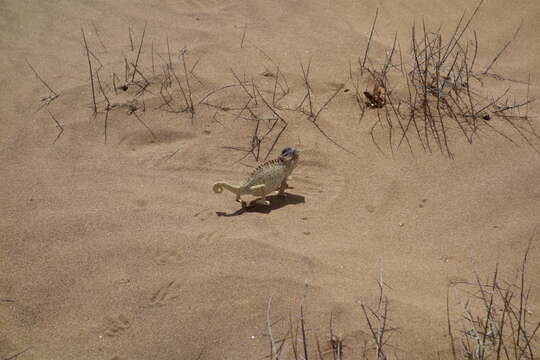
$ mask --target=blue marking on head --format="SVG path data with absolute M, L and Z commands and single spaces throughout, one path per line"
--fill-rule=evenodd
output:
M 281 153 L 281 156 L 284 157 L 292 156 L 295 152 L 296 150 L 294 148 L 288 147 L 286 148 L 284 148 Z

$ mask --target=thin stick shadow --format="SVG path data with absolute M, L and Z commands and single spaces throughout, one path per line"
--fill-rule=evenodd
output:
M 266 199 L 270 201 L 270 205 L 266 206 L 261 204 L 255 203 L 244 208 L 241 208 L 231 213 L 227 213 L 219 211 L 215 212 L 217 216 L 222 216 L 226 217 L 242 215 L 244 213 L 262 213 L 267 214 L 273 211 L 289 205 L 294 205 L 302 203 L 305 203 L 305 198 L 304 196 L 287 193 L 286 196 L 281 196 L 277 195 L 267 196 Z

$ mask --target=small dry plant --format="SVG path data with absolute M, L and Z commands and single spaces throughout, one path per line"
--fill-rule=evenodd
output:
M 377 304 L 375 308 L 372 308 L 362 303 L 361 307 L 368 326 L 372 341 L 371 350 L 373 352 L 373 356 L 369 356 L 370 348 L 366 345 L 364 349 L 363 356 L 364 359 L 386 360 L 389 359 L 387 349 L 392 347 L 389 344 L 392 332 L 394 332 L 398 329 L 389 326 L 388 308 L 388 298 L 385 294 L 384 290 L 387 285 L 383 282 L 383 273 L 381 269 L 379 278 L 377 282 L 379 290 Z
M 292 315 L 289 316 L 289 325 L 285 335 L 279 338 L 274 335 L 274 323 L 271 318 L 271 304 L 272 298 L 269 298 L 266 311 L 267 320 L 266 335 L 269 339 L 270 351 L 269 356 L 270 360 L 292 359 L 297 360 L 308 360 L 312 358 L 319 360 L 344 360 L 347 354 L 353 353 L 351 348 L 345 344 L 345 338 L 334 331 L 332 313 L 330 317 L 330 323 L 322 342 L 319 333 L 311 329 L 312 337 L 308 336 L 308 329 L 305 318 L 304 309 L 301 305 L 298 318 L 294 320 Z M 361 307 L 368 330 L 365 334 L 364 346 L 360 353 L 361 359 L 387 360 L 391 358 L 389 354 L 393 347 L 390 343 L 391 335 L 398 329 L 390 326 L 389 313 L 389 302 L 384 290 L 387 286 L 383 281 L 382 270 L 377 281 L 378 287 L 378 294 L 375 307 L 371 307 L 362 302 Z M 394 358 L 398 358 L 394 353 Z
M 528 107 L 536 99 L 529 96 L 530 76 L 527 81 L 510 79 L 493 72 L 494 65 L 509 48 L 521 29 L 521 23 L 513 35 L 486 66 L 480 67 L 477 57 L 479 47 L 477 33 L 469 29 L 484 0 L 480 0 L 470 17 L 461 16 L 453 32 L 447 37 L 440 29 L 430 30 L 424 22 L 412 25 L 408 49 L 402 49 L 397 32 L 391 47 L 376 57 L 369 54 L 379 14 L 376 10 L 365 52 L 358 59 L 358 72 L 349 65 L 349 79 L 336 85 L 323 97 L 312 81 L 313 71 L 310 58 L 307 63 L 300 62 L 297 86 L 289 86 L 289 80 L 276 61 L 248 38 L 247 25 L 243 26 L 240 48 L 260 54 L 265 60 L 265 72 L 247 75 L 244 69 L 230 70 L 233 82 L 210 90 L 195 72 L 200 60 L 184 47 L 179 50 L 172 49 L 167 36 L 164 51 L 154 51 L 154 41 L 145 40 L 146 23 L 137 42 L 132 27 L 128 28 L 129 52 L 116 58 L 114 68 L 107 67 L 99 58 L 100 53 L 113 54 L 103 43 L 95 23 L 92 38 L 81 28 L 82 51 L 88 66 L 88 80 L 91 96 L 88 102 L 94 118 L 103 118 L 103 137 L 106 144 L 110 130 L 110 123 L 115 112 L 123 109 L 142 126 L 154 142 L 158 137 L 151 127 L 149 112 L 159 110 L 181 116 L 188 115 L 193 122 L 196 115 L 207 116 L 199 110 L 203 107 L 214 111 L 211 120 L 225 127 L 224 118 L 232 123 L 242 119 L 250 130 L 246 145 L 226 147 L 244 153 L 238 161 L 250 157 L 257 162 L 267 160 L 284 134 L 289 128 L 289 115 L 303 118 L 333 145 L 353 156 L 359 156 L 323 128 L 321 118 L 331 119 L 331 104 L 342 94 L 350 92 L 359 108 L 359 122 L 370 112 L 369 136 L 380 154 L 393 154 L 405 145 L 412 154 L 419 149 L 430 153 L 437 152 L 450 158 L 454 158 L 454 148 L 464 142 L 471 144 L 488 134 L 495 134 L 518 146 L 523 142 L 537 152 L 540 139 Z M 48 106 L 62 94 L 47 83 L 27 59 L 27 66 L 49 93 L 41 99 L 40 109 Z M 495 79 L 506 86 L 498 93 L 484 84 L 489 79 Z M 63 132 L 66 124 L 49 113 L 58 131 L 55 143 Z M 145 98 L 160 103 L 147 112 Z M 516 101 L 516 86 L 524 98 Z M 355 91 L 348 88 L 351 83 Z
M 449 296 L 447 293 L 447 330 L 450 340 L 450 358 L 457 360 L 535 360 L 539 345 L 538 338 L 540 322 L 537 316 L 534 320 L 530 304 L 531 289 L 528 284 L 527 263 L 532 241 L 532 237 L 513 282 L 502 281 L 497 266 L 491 278 L 484 282 L 477 274 L 473 283 L 462 283 L 472 290 L 467 289 L 462 316 L 458 318 L 451 317 Z M 361 307 L 366 324 L 364 345 L 360 352 L 356 352 L 345 344 L 344 338 L 334 332 L 331 315 L 329 328 L 323 342 L 315 329 L 308 329 L 303 306 L 300 307 L 299 316 L 295 319 L 290 314 L 288 328 L 284 336 L 276 337 L 274 329 L 274 323 L 271 318 L 272 297 L 268 301 L 266 315 L 267 320 L 266 335 L 269 340 L 269 359 L 274 360 L 309 360 L 310 358 L 318 360 L 342 360 L 346 358 L 355 358 L 377 360 L 398 359 L 397 348 L 390 343 L 392 336 L 398 329 L 390 325 L 388 299 L 384 290 L 388 286 L 383 282 L 382 270 L 377 282 L 379 290 L 375 306 L 371 307 L 362 302 Z
M 452 354 L 454 359 L 483 360 L 491 359 L 518 360 L 533 360 L 538 349 L 538 330 L 540 326 L 539 318 L 531 319 L 533 314 L 529 306 L 530 289 L 527 284 L 526 266 L 530 247 L 528 247 L 523 258 L 516 281 L 509 283 L 500 280 L 497 266 L 492 277 L 485 283 L 476 275 L 475 284 L 468 284 L 475 289 L 470 298 L 465 303 L 462 317 L 455 329 L 452 325 L 448 307 L 448 331 L 451 341 Z
M 360 121 L 368 109 L 375 109 L 377 117 L 370 129 L 372 141 L 381 153 L 386 154 L 385 147 L 392 154 L 405 143 L 412 154 L 419 147 L 428 152 L 438 151 L 453 159 L 452 147 L 460 137 L 470 144 L 490 131 L 517 146 L 520 140 L 538 152 L 537 143 L 540 137 L 528 112 L 528 105 L 537 99 L 529 97 L 530 77 L 527 82 L 510 79 L 492 72 L 492 67 L 516 37 L 523 24 L 520 24 L 513 36 L 496 55 L 484 70 L 480 70 L 477 62 L 478 44 L 476 31 L 472 39 L 463 40 L 472 21 L 482 5 L 481 0 L 467 21 L 463 15 L 448 40 L 444 39 L 440 28 L 434 31 L 427 28 L 423 20 L 420 29 L 413 24 L 410 37 L 410 52 L 402 51 L 396 32 L 391 50 L 386 50 L 383 63 L 373 63 L 368 55 L 378 13 L 376 12 L 367 46 L 363 58 L 358 59 L 360 75 L 355 78 L 351 67 L 350 78 L 356 89 L 356 97 L 360 110 Z M 526 89 L 526 98 L 518 102 L 509 85 L 501 94 L 492 95 L 483 85 L 486 78 L 494 78 L 502 83 L 517 84 Z M 364 91 L 365 103 L 359 88 L 359 79 L 366 72 L 375 84 L 373 92 Z M 380 145 L 380 136 L 387 138 L 387 145 Z

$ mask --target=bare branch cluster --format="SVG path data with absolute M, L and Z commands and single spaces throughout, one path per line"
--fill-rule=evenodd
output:
M 465 302 L 459 330 L 453 331 L 448 316 L 448 328 L 450 336 L 454 359 L 462 359 L 481 360 L 494 359 L 517 360 L 534 359 L 538 331 L 540 327 L 540 321 L 531 319 L 531 312 L 529 304 L 530 289 L 527 284 L 527 264 L 532 238 L 526 250 L 517 277 L 517 282 L 509 283 L 499 279 L 498 267 L 496 267 L 492 277 L 486 282 L 482 282 L 480 278 L 476 273 L 475 283 L 465 285 L 472 286 L 475 291 L 470 294 L 470 299 Z M 456 337 L 459 337 L 459 341 L 455 341 Z
M 358 72 L 349 64 L 349 82 L 355 89 L 351 93 L 358 108 L 359 124 L 369 113 L 369 135 L 378 152 L 395 154 L 405 144 L 412 155 L 419 149 L 431 153 L 438 152 L 450 158 L 454 158 L 454 148 L 463 140 L 470 145 L 488 132 L 500 136 L 518 147 L 521 141 L 539 153 L 537 146 L 540 137 L 529 114 L 529 105 L 537 99 L 529 97 L 530 77 L 527 82 L 527 98 L 517 101 L 510 87 L 498 94 L 492 96 L 484 87 L 484 77 L 493 77 L 502 81 L 509 80 L 490 71 L 518 34 L 522 24 L 482 72 L 477 70 L 478 39 L 475 30 L 473 39 L 463 40 L 484 0 L 480 0 L 470 17 L 463 14 L 448 39 L 444 39 L 440 29 L 430 31 L 423 20 L 420 28 L 414 24 L 410 30 L 410 51 L 403 51 L 396 32 L 391 48 L 386 50 L 383 61 L 376 61 L 369 55 L 380 11 L 376 9 L 365 51 L 358 59 Z M 314 87 L 312 61 L 300 62 L 298 77 L 302 86 L 292 90 L 286 75 L 270 55 L 250 40 L 244 23 L 240 47 L 246 51 L 253 49 L 261 55 L 267 64 L 266 70 L 259 76 L 250 75 L 231 68 L 232 83 L 204 92 L 205 84 L 197 74 L 196 69 L 201 59 L 192 55 L 185 46 L 177 51 L 171 50 L 169 38 L 165 41 L 166 51 L 154 52 L 154 41 L 145 41 L 147 26 L 145 23 L 138 41 L 132 27 L 128 27 L 129 55 L 122 54 L 122 70 L 105 73 L 104 67 L 81 28 L 83 48 L 87 60 L 93 117 L 103 114 L 103 141 L 107 143 L 111 110 L 125 109 L 141 124 L 154 141 L 158 139 L 145 117 L 146 109 L 145 98 L 147 94 L 160 102 L 156 109 L 175 114 L 189 114 L 192 121 L 201 105 L 215 110 L 212 120 L 225 127 L 219 115 L 224 114 L 232 115 L 232 122 L 244 119 L 252 130 L 245 146 L 230 146 L 226 148 L 244 152 L 239 162 L 249 157 L 258 162 L 268 158 L 289 128 L 289 115 L 303 118 L 331 143 L 343 151 L 356 157 L 355 153 L 329 133 L 321 119 L 330 112 L 331 104 L 342 94 L 350 91 L 346 83 L 340 84 L 321 96 L 322 90 Z M 60 96 L 38 73 L 27 59 L 30 69 L 49 93 L 40 108 L 47 106 Z M 234 91 L 234 101 L 227 103 L 215 99 L 225 91 Z M 109 53 L 99 34 L 96 24 L 92 23 L 101 51 Z M 143 58 L 151 59 L 151 66 L 143 67 Z M 52 118 L 60 131 L 55 143 L 63 131 L 57 120 Z M 103 81 L 110 76 L 111 84 Z M 240 98 L 241 104 L 233 105 Z
M 357 77 L 355 85 L 357 99 L 360 109 L 361 119 L 364 115 L 366 108 L 375 109 L 377 117 L 370 130 L 372 140 L 380 153 L 386 153 L 378 140 L 380 133 L 386 134 L 388 151 L 392 154 L 405 143 L 412 154 L 417 146 L 428 152 L 438 151 L 453 159 L 452 146 L 460 137 L 470 144 L 483 133 L 491 131 L 517 146 L 516 136 L 538 152 L 534 142 L 540 139 L 528 114 L 521 114 L 519 110 L 537 99 L 527 99 L 521 102 L 510 103 L 510 88 L 498 96 L 484 95 L 482 77 L 487 76 L 489 70 L 518 34 L 521 24 L 514 35 L 497 54 L 485 71 L 479 72 L 475 70 L 478 43 L 476 33 L 473 40 L 464 41 L 463 37 L 484 0 L 481 0 L 470 17 L 464 25 L 464 13 L 448 41 L 444 41 L 440 28 L 431 32 L 423 21 L 420 31 L 413 24 L 410 37 L 410 53 L 403 54 L 396 33 L 392 48 L 386 52 L 385 61 L 379 66 L 370 64 L 368 53 L 371 35 L 364 56 L 359 61 L 360 73 L 368 72 L 375 86 L 373 92 L 363 91 L 366 101 L 362 104 Z M 389 74 L 397 73 L 397 80 Z M 399 53 L 399 62 L 395 62 L 397 57 L 395 53 Z M 377 13 L 371 29 L 375 26 Z

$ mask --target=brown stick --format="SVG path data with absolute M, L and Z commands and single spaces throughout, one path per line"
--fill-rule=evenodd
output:
M 134 50 L 132 35 L 131 30 L 131 26 L 129 26 L 128 29 L 129 38 L 131 51 L 133 52 Z
M 143 80 L 145 81 L 145 85 L 144 88 L 145 88 L 150 85 L 150 84 L 149 80 L 145 77 L 143 73 L 137 68 L 135 64 L 131 63 L 131 64 L 134 68 L 134 74 L 136 73 L 140 75 Z
M 278 360 L 278 356 L 276 343 L 273 336 L 272 329 L 272 325 L 270 313 L 271 309 L 271 305 L 272 297 L 269 297 L 268 301 L 266 314 L 267 326 L 267 330 L 270 341 L 270 360 Z
M 498 59 L 511 43 L 517 36 L 523 24 L 523 20 L 521 20 L 520 24 L 516 30 L 513 36 L 503 47 L 497 54 L 491 62 L 484 71 L 483 74 L 487 74 L 491 68 Z
M 367 57 L 370 45 L 374 30 L 378 15 L 378 13 L 379 9 L 377 7 L 373 23 L 371 29 L 370 34 L 364 55 L 363 60 L 361 64 L 361 73 L 363 76 L 363 71 Z
M 244 84 L 241 80 L 236 74 L 232 68 L 230 68 L 230 70 L 234 77 L 247 95 L 252 99 L 255 97 L 247 90 L 247 89 Z
M 154 42 L 152 39 L 151 48 L 151 55 L 152 71 L 155 76 L 154 56 Z
M 54 98 L 58 97 L 59 96 L 58 93 L 53 90 L 41 77 L 29 62 L 25 56 L 25 60 L 27 64 L 30 68 L 34 74 L 40 81 L 54 96 Z
M 141 40 L 138 51 L 136 59 L 134 66 L 133 64 L 135 70 L 132 75 L 131 82 L 133 82 L 137 67 L 141 51 L 144 39 L 147 23 L 145 23 L 145 24 L 142 35 Z
M 124 62 L 124 66 L 125 78 L 124 82 L 127 87 L 129 73 L 130 71 L 130 67 L 127 59 L 125 55 L 123 53 Z
M 168 53 L 169 64 L 168 64 L 171 69 L 172 67 L 172 61 L 169 42 L 168 36 L 166 36 L 167 53 Z
M 107 104 L 107 108 L 110 108 L 110 102 L 102 86 L 102 84 L 100 80 L 99 73 L 100 72 L 96 72 L 96 77 L 98 81 L 98 84 L 100 91 L 102 94 Z
M 446 303 L 447 321 L 448 335 L 449 333 L 450 342 L 452 351 L 453 359 L 457 360 L 457 356 L 455 347 L 455 343 L 452 329 L 450 319 L 449 297 L 449 289 L 447 289 Z
M 92 65 L 91 63 L 89 51 L 84 31 L 82 27 L 81 26 L 81 30 L 83 38 L 86 51 L 89 68 L 91 85 L 92 92 L 93 106 L 94 114 L 98 113 L 97 112 L 97 108 L 95 96 L 95 91 L 93 77 Z
M 240 47 L 243 48 L 244 41 L 246 36 L 247 28 L 247 22 L 244 26 L 244 29 L 241 41 Z
M 287 129 L 288 125 L 287 121 L 285 121 L 281 115 L 275 111 L 275 109 L 271 106 L 269 104 L 259 91 L 258 87 L 255 86 L 255 90 L 256 90 L 259 96 L 267 107 L 280 121 L 284 123 L 283 127 L 277 135 L 273 143 L 267 153 L 264 160 L 266 160 L 274 148 L 277 143 L 277 142 L 285 130 Z
M 186 104 L 186 110 L 190 110 L 191 103 L 190 102 L 188 99 L 184 89 L 174 69 L 171 64 L 171 66 L 170 69 L 179 86 L 183 97 Z
M 327 101 L 323 104 L 319 110 L 315 115 L 312 120 L 314 122 L 316 122 L 320 114 L 328 105 L 338 94 L 343 88 L 344 86 L 344 84 L 343 84 L 338 87 L 338 88 Z
M 494 113 L 498 113 L 509 110 L 518 108 L 524 106 L 528 106 L 528 104 L 533 102 L 537 100 L 537 98 L 531 98 L 533 99 L 528 99 L 528 100 L 524 102 L 519 104 L 515 104 L 510 106 L 504 106 L 494 111 Z
M 97 79 L 100 90 L 107 104 L 104 122 L 104 142 L 106 145 L 107 141 L 107 136 L 108 122 L 109 112 L 111 108 L 111 105 L 109 100 L 102 86 L 99 75 L 99 71 L 97 71 L 96 74 Z
M 385 89 L 386 90 L 387 90 L 386 85 L 387 76 L 386 75 L 388 71 L 388 67 L 392 64 L 392 58 L 395 51 L 395 49 L 397 38 L 397 33 L 396 31 L 395 36 L 393 41 L 393 45 L 389 56 L 387 56 L 385 63 L 383 66 L 381 73 L 381 79 L 384 83 L 382 85 Z
M 402 132 L 402 135 L 405 139 L 407 143 L 410 150 L 411 154 L 413 154 L 413 150 L 409 140 L 405 129 L 401 121 L 402 117 L 401 113 L 399 111 L 395 106 L 391 98 L 391 94 L 387 94 L 387 98 L 395 115 Z M 398 150 L 399 148 L 399 144 L 397 148 Z
M 189 106 L 190 106 L 189 110 L 193 118 L 195 111 L 192 96 L 192 92 L 189 80 L 189 77 L 186 65 L 185 56 L 185 51 L 181 51 L 181 56 L 185 75 L 188 92 L 189 100 Z
M 475 47 L 473 58 L 471 64 L 469 71 L 469 72 L 473 73 L 473 67 L 474 67 L 477 55 L 478 45 L 477 35 L 476 31 L 474 31 Z
M 277 72 L 276 70 L 274 86 L 273 88 L 272 103 L 275 107 L 275 102 L 277 86 L 279 77 L 279 68 Z
M 158 139 L 157 138 L 156 136 L 149 126 L 137 115 L 136 111 L 133 111 L 132 114 L 135 115 L 136 119 L 146 128 L 151 135 L 154 140 Z
M 200 58 L 198 58 L 193 65 L 189 71 L 189 72 L 193 77 L 193 78 L 199 82 L 199 84 L 204 85 L 204 84 L 195 73 L 195 69 L 199 63 L 200 62 Z
M 302 71 L 304 83 L 307 91 L 306 96 L 308 100 L 309 106 L 309 115 L 311 116 L 315 115 L 313 113 L 313 107 L 311 95 L 311 86 L 309 83 L 309 75 L 311 64 L 311 58 L 309 61 L 306 69 L 305 70 L 301 61 L 300 63 L 301 69 Z
M 459 35 L 455 40 L 453 45 L 451 47 L 451 42 L 449 43 L 445 56 L 443 56 L 442 62 L 444 63 L 446 59 L 447 56 L 451 53 L 454 48 L 458 43 L 462 36 L 469 26 L 473 19 L 476 15 L 484 0 L 480 0 L 473 13 Z
M 116 95 L 118 95 L 118 91 L 117 91 L 118 89 L 116 83 L 116 73 L 113 73 L 112 76 L 112 83 L 115 94 Z
M 51 112 L 47 109 L 46 109 L 50 116 L 56 124 L 56 125 L 59 130 L 59 132 L 56 137 L 54 141 L 53 142 L 54 145 L 56 142 L 62 134 L 64 132 L 64 128 L 58 121 Z
M 11 360 L 15 359 L 32 348 L 33 347 L 29 347 L 25 349 L 16 353 L 11 356 L 7 357 L 4 359 L 2 360 Z
M 102 41 L 98 31 L 97 27 L 93 21 L 91 23 L 93 27 L 97 37 L 101 45 L 105 52 L 108 52 L 107 48 L 105 46 Z
M 304 351 L 304 359 L 307 360 L 308 360 L 308 353 L 307 349 L 308 347 L 306 334 L 305 329 L 305 323 L 303 310 L 303 306 L 301 304 L 300 313 L 300 323 L 301 327 L 302 339 Z

